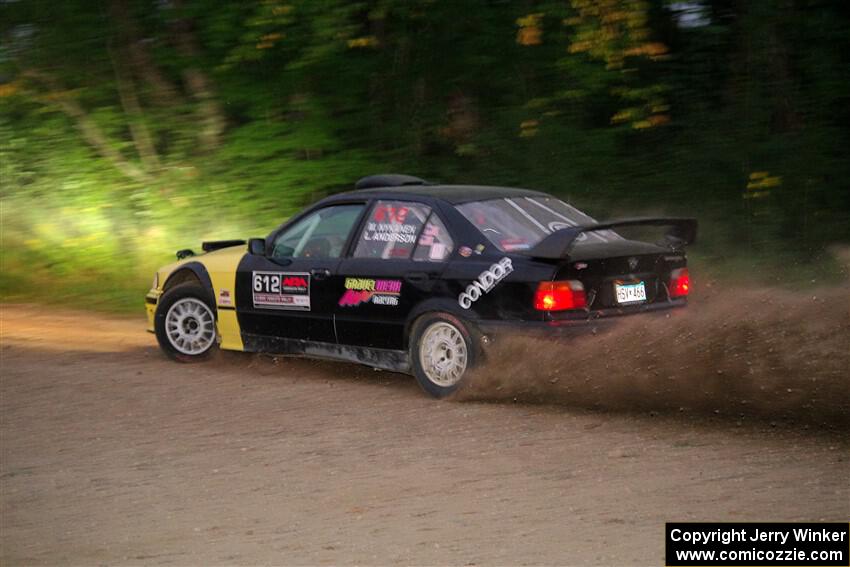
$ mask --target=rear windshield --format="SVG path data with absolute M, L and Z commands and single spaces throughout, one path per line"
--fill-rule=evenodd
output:
M 595 224 L 595 220 L 572 206 L 558 199 L 546 197 L 519 197 L 470 202 L 457 206 L 458 210 L 484 234 L 499 249 L 506 252 L 530 249 L 552 232 L 568 227 Z M 622 238 L 611 230 L 580 234 L 577 242 L 606 242 Z

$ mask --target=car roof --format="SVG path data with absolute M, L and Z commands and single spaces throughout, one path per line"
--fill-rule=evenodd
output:
M 551 197 L 547 194 L 539 191 L 515 188 L 472 185 L 407 185 L 398 187 L 380 187 L 351 191 L 334 195 L 331 199 L 335 200 L 355 197 L 396 199 L 401 198 L 423 198 L 439 199 L 455 205 L 468 202 L 504 198 L 531 197 Z

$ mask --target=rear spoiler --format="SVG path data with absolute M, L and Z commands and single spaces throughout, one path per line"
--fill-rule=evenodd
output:
M 695 242 L 697 229 L 697 220 L 692 218 L 631 218 L 610 221 L 588 225 L 563 228 L 552 233 L 527 252 L 529 256 L 548 259 L 559 259 L 567 257 L 573 245 L 580 235 L 584 233 L 607 230 L 619 227 L 636 226 L 670 226 L 669 230 L 665 234 L 663 244 L 673 250 L 678 250 Z
M 223 240 L 221 241 L 207 241 L 202 243 L 202 250 L 205 252 L 211 252 L 217 250 L 246 244 L 246 240 Z M 196 255 L 191 249 L 183 249 L 176 252 L 177 259 L 179 260 Z

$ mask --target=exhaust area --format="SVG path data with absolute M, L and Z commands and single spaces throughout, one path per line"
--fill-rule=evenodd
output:
M 467 386 L 456 395 L 457 400 L 512 401 L 554 404 L 599 410 L 705 414 L 741 421 L 750 418 L 824 425 L 850 424 L 850 289 L 845 287 L 820 290 L 806 294 L 770 289 L 746 290 L 739 289 L 707 290 L 692 296 L 688 307 L 657 316 L 628 316 L 609 331 L 566 341 L 541 340 L 517 337 L 494 338 L 488 348 L 485 364 L 475 371 Z

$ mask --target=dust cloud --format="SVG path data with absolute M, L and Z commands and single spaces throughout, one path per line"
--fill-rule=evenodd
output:
M 801 422 L 842 427 L 850 423 L 850 287 L 837 287 L 804 294 L 770 289 L 705 290 L 692 298 L 689 307 L 660 315 L 623 317 L 612 330 L 570 340 L 555 341 L 513 337 L 494 341 L 486 356 L 486 363 L 474 372 L 467 386 L 455 396 L 460 400 L 511 400 L 617 411 L 681 412 L 716 415 L 739 421 L 754 417 L 774 421 Z

